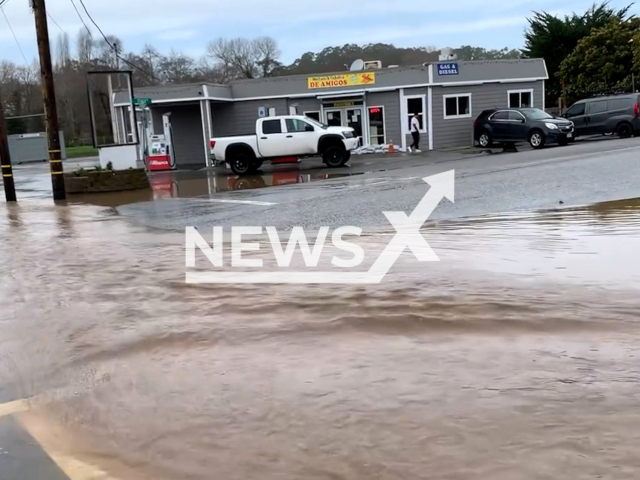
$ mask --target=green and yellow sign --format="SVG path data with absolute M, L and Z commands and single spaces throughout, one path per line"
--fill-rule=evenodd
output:
M 375 73 L 367 72 L 360 72 L 354 73 L 333 75 L 329 75 L 308 77 L 308 89 L 317 89 L 341 87 L 365 85 L 375 84 Z

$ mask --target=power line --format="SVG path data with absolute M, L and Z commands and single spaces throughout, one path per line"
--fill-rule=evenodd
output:
M 62 33 L 67 34 L 67 33 L 56 21 L 48 11 L 47 14 L 49 18 L 58 28 Z
M 8 1 L 9 0 L 4 0 L 0 5 L 0 10 L 1 10 L 7 24 L 17 45 L 20 51 L 25 62 L 25 64 L 29 64 L 29 62 L 26 57 L 26 56 L 10 23 L 5 11 L 3 7 Z
M 92 36 L 92 32 L 91 31 L 85 22 L 78 9 L 74 1 L 75 0 L 70 0 L 78 16 L 85 28 L 89 34 L 90 38 Z
M 10 0 L 0 0 L 0 8 L 4 7 L 8 2 Z
M 82 6 L 86 14 L 95 27 L 96 27 L 104 39 L 108 46 L 109 46 L 114 50 L 116 57 L 132 67 L 144 73 L 153 79 L 161 83 L 159 79 L 152 74 L 131 62 L 119 55 L 118 50 L 109 40 L 102 30 L 89 13 L 87 8 L 83 0 L 78 0 Z

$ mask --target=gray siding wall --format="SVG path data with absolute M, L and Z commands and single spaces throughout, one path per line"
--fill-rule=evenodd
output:
M 151 107 L 150 109 L 152 118 L 154 133 L 159 135 L 163 134 L 163 130 L 162 117 L 165 112 L 169 111 L 168 108 L 161 108 Z
M 204 97 L 204 89 L 202 84 L 183 84 L 181 85 L 166 85 L 137 88 L 134 89 L 133 93 L 136 98 L 151 98 L 153 101 L 177 99 L 188 99 Z M 227 98 L 231 99 L 231 87 L 211 84 L 206 86 L 209 91 L 209 95 L 221 98 Z M 115 103 L 126 103 L 130 102 L 129 91 L 116 92 Z
M 294 98 L 287 101 L 288 106 L 296 106 L 299 115 L 303 115 L 306 110 L 308 112 L 313 111 L 321 112 L 321 101 L 316 98 Z
M 384 107 L 385 134 L 387 143 L 391 141 L 396 145 L 401 145 L 401 125 L 399 91 L 388 92 L 368 93 L 366 97 L 366 104 L 367 108 L 376 106 L 380 106 Z M 368 110 L 365 114 L 368 115 Z
M 525 83 L 488 84 L 475 86 L 441 87 L 433 87 L 433 128 L 434 148 L 438 149 L 443 148 L 473 146 L 473 121 L 483 110 L 491 108 L 503 108 L 508 106 L 508 91 L 533 89 L 533 107 L 542 108 L 543 96 L 543 81 Z M 462 94 L 471 93 L 471 118 L 444 119 L 444 104 L 443 95 Z
M 230 136 L 236 134 L 234 111 L 234 104 L 228 103 L 211 103 L 212 129 L 212 136 L 217 137 Z
M 314 75 L 300 75 L 243 80 L 238 80 L 231 83 L 232 97 L 237 100 L 262 96 L 283 96 L 297 94 L 326 95 L 336 91 L 344 92 L 352 90 L 362 90 L 367 86 L 363 85 L 345 86 L 330 88 L 308 89 L 308 77 L 331 75 L 341 75 L 349 73 L 345 71 Z M 371 88 L 382 87 L 391 87 L 410 84 L 419 84 L 428 83 L 428 67 L 419 66 L 403 67 L 386 68 L 369 71 L 375 74 L 375 83 L 366 85 Z M 360 71 L 356 73 L 366 73 Z
M 288 115 L 288 110 L 287 99 L 273 99 L 262 101 L 254 101 L 238 102 L 230 104 L 222 103 L 212 103 L 212 112 L 213 136 L 225 136 L 247 134 L 255 133 L 255 129 L 256 121 L 259 117 L 258 112 L 259 107 L 263 106 L 267 108 L 275 108 L 277 115 Z
M 447 75 L 439 76 L 437 63 L 433 65 L 433 79 L 434 83 L 442 83 L 476 81 L 506 80 L 534 78 L 546 78 L 547 74 L 544 60 L 540 59 L 516 59 L 512 60 L 497 60 L 475 61 L 466 62 L 458 61 L 459 75 Z M 437 62 L 440 63 L 451 63 L 449 62 Z

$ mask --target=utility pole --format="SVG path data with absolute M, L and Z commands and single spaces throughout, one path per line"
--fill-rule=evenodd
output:
M 8 136 L 3 107 L 2 99 L 0 95 L 0 161 L 6 201 L 9 202 L 16 202 L 17 200 L 11 162 L 8 141 Z
M 49 152 L 49 158 L 54 200 L 62 200 L 66 199 L 66 194 L 61 155 L 61 149 L 56 101 L 49 38 L 45 0 L 31 0 L 31 5 L 34 12 L 42 82 L 43 99 L 45 109 Z

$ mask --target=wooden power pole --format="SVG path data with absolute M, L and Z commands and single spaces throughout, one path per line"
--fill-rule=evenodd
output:
M 4 114 L 2 99 L 0 95 L 0 161 L 4 188 L 6 200 L 8 202 L 13 202 L 17 201 L 15 189 L 15 185 L 12 170 L 8 141 L 8 134 Z
M 36 28 L 37 41 L 39 53 L 43 96 L 46 118 L 47 132 L 49 151 L 49 158 L 54 200 L 64 200 L 66 196 L 65 184 L 64 180 L 58 119 L 51 57 L 45 0 L 31 0 L 31 5 L 34 12 Z

